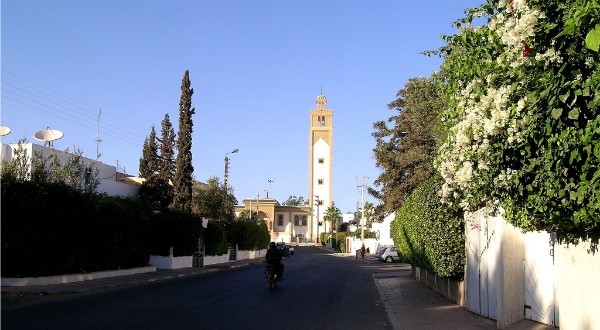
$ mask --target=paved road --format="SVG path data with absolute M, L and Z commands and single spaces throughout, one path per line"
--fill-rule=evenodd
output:
M 285 278 L 276 290 L 271 290 L 263 276 L 264 265 L 258 264 L 236 269 L 210 273 L 144 285 L 76 295 L 35 297 L 30 296 L 2 298 L 2 329 L 182 329 L 229 329 L 233 328 L 260 329 L 389 329 L 384 309 L 372 276 L 373 272 L 395 271 L 399 264 L 388 265 L 375 261 L 365 261 L 344 257 L 337 257 L 316 247 L 297 247 L 295 256 L 284 261 L 286 266 Z

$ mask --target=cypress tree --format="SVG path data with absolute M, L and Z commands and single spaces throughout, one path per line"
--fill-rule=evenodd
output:
M 181 85 L 181 94 L 179 106 L 179 127 L 177 143 L 178 154 L 176 160 L 176 169 L 173 182 L 174 194 L 172 208 L 187 211 L 191 211 L 192 197 L 192 176 L 193 172 L 191 146 L 192 146 L 192 116 L 195 112 L 195 109 L 191 107 L 193 91 L 189 78 L 189 70 L 185 70 Z
M 173 128 L 168 114 L 166 114 L 162 122 L 161 132 L 160 147 L 160 162 L 159 175 L 161 179 L 167 182 L 172 181 L 174 176 L 175 170 L 174 150 L 175 146 L 175 133 Z
M 142 156 L 139 163 L 139 176 L 147 180 L 154 174 L 158 167 L 157 160 L 158 162 L 158 148 L 156 142 L 156 132 L 154 126 L 152 126 L 150 135 L 145 139 L 142 152 Z

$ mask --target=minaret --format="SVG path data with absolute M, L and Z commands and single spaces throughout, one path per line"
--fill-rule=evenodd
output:
M 321 95 L 317 96 L 316 101 L 316 108 L 310 111 L 309 177 L 309 193 L 308 200 L 313 209 L 313 218 L 309 230 L 313 240 L 316 241 L 319 234 L 325 231 L 330 231 L 329 224 L 324 223 L 323 219 L 326 209 L 332 205 L 332 187 L 333 131 L 333 127 L 332 123 L 333 113 L 332 109 L 327 109 L 327 98 L 323 95 L 321 90 Z M 318 227 L 317 217 L 322 224 Z M 319 204 L 318 209 L 315 204 L 318 202 Z M 319 196 L 318 201 L 315 196 Z

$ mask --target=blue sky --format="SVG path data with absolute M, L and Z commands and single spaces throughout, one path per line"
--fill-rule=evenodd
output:
M 390 1 L 277 0 L 201 1 L 134 1 L 100 0 L 58 1 L 3 0 L 1 4 L 2 70 L 1 123 L 13 131 L 2 139 L 2 143 L 15 143 L 22 137 L 36 143 L 33 133 L 48 127 L 61 130 L 65 136 L 53 145 L 58 149 L 79 147 L 89 159 L 96 156 L 97 118 L 100 110 L 100 160 L 136 176 L 143 142 L 153 124 L 159 132 L 162 119 L 167 112 L 177 130 L 181 77 L 188 68 L 194 93 L 193 161 L 194 176 L 202 182 L 215 175 L 223 179 L 225 154 L 237 147 L 239 152 L 230 156 L 230 179 L 237 199 L 266 197 L 265 188 L 281 203 L 291 195 L 308 197 L 308 149 L 309 113 L 322 89 L 334 114 L 334 157 L 333 200 L 343 213 L 354 210 L 361 199 L 359 177 L 366 176 L 369 187 L 380 173 L 372 156 L 374 145 L 372 122 L 388 119 L 393 113 L 386 108 L 409 78 L 429 75 L 440 67 L 441 59 L 424 57 L 420 52 L 442 46 L 441 34 L 455 34 L 452 22 L 461 17 L 464 10 L 483 2 L 474 0 Z M 371 196 L 365 200 L 377 203 Z

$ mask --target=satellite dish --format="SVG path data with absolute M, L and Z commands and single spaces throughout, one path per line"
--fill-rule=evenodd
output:
M 4 136 L 10 133 L 11 131 L 9 127 L 4 126 L 0 126 L 0 136 Z
M 43 141 L 45 144 L 49 144 L 51 146 L 53 145 L 53 141 L 57 140 L 63 137 L 63 133 L 61 131 L 48 128 L 47 129 L 39 131 L 34 134 L 34 138 L 39 141 Z

